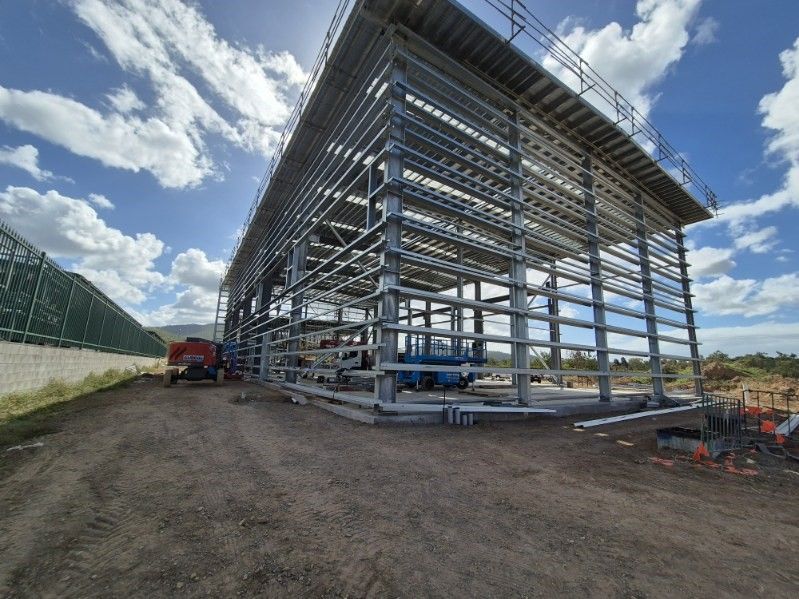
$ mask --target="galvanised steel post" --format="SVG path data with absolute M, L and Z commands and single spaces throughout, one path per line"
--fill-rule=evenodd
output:
M 429 329 L 432 325 L 431 317 L 432 305 L 430 301 L 425 301 L 424 316 L 424 327 Z M 424 341 L 424 352 L 429 355 L 431 353 L 432 343 L 432 336 L 429 334 L 425 334 Z
M 368 169 L 367 184 L 367 203 L 366 228 L 371 229 L 376 224 L 378 219 L 377 210 L 377 199 L 378 195 L 377 191 L 380 186 L 379 178 L 381 174 L 378 168 L 379 163 L 377 160 L 373 160 Z
M 459 305 L 456 309 L 456 329 L 459 333 L 464 331 L 464 309 L 462 305 Z M 464 278 L 460 273 L 456 280 L 456 290 L 458 299 L 464 299 Z M 463 259 L 464 253 L 462 245 L 457 247 L 457 260 L 459 267 L 463 268 Z M 458 354 L 462 354 L 461 347 L 462 349 L 463 342 L 461 337 L 457 337 L 455 340 Z M 462 227 L 458 226 L 456 230 L 459 235 L 462 234 Z
M 402 238 L 401 217 L 403 209 L 403 201 L 400 180 L 403 176 L 403 153 L 401 147 L 405 140 L 404 123 L 406 93 L 404 87 L 407 81 L 407 63 L 395 52 L 389 82 L 391 114 L 388 126 L 387 153 L 388 157 L 384 175 L 385 179 L 385 192 L 382 215 L 384 226 L 380 284 L 381 296 L 378 309 L 377 342 L 379 346 L 377 353 L 378 358 L 376 366 L 379 373 L 382 363 L 389 363 L 398 361 L 398 331 L 383 328 L 382 324 L 393 324 L 399 322 L 399 292 L 386 287 L 400 285 L 400 258 L 396 251 L 400 249 Z M 375 401 L 396 402 L 396 390 L 397 384 L 395 372 L 382 372 L 377 375 L 374 389 Z
M 636 211 L 635 209 L 637 245 L 640 267 L 642 291 L 646 323 L 654 399 L 661 402 L 666 399 L 663 382 L 658 333 L 649 254 L 649 247 L 647 239 L 644 204 L 641 194 L 637 193 L 635 198 L 636 204 Z
M 598 367 L 599 373 L 598 377 L 600 401 L 610 401 L 612 397 L 610 379 L 609 374 L 610 370 L 607 339 L 606 320 L 600 251 L 599 246 L 598 221 L 594 191 L 594 182 L 591 155 L 587 152 L 582 162 L 584 201 L 586 212 L 586 229 L 593 309 L 595 338 Z
M 549 338 L 553 345 L 550 350 L 550 368 L 557 371 L 562 369 L 561 350 L 559 346 L 555 345 L 560 343 L 560 325 L 558 321 L 554 319 L 559 316 L 559 301 L 556 295 L 547 298 L 547 303 L 548 315 L 554 318 L 550 321 L 549 328 Z M 557 293 L 558 287 L 558 283 L 554 261 L 547 285 L 552 292 Z M 554 376 L 558 383 L 562 385 L 563 374 L 558 374 Z
M 64 333 L 70 310 L 75 288 L 76 283 L 74 274 L 71 278 L 70 292 L 68 298 L 67 304 L 63 314 L 62 322 L 59 335 L 58 347 L 61 347 L 63 340 Z
M 288 351 L 289 354 L 286 359 L 286 365 L 285 380 L 290 383 L 296 383 L 299 361 L 300 341 L 298 337 L 301 333 L 301 320 L 303 320 L 303 311 L 302 306 L 304 299 L 302 288 L 293 290 L 292 301 L 292 308 L 290 314 L 290 319 Z M 308 247 L 308 237 L 304 237 L 298 244 L 294 246 L 291 252 L 291 285 L 295 284 L 305 275 Z
M 701 398 L 703 394 L 703 387 L 699 349 L 697 339 L 694 312 L 692 305 L 692 295 L 690 291 L 690 279 L 688 273 L 685 248 L 684 245 L 684 235 L 679 224 L 675 226 L 675 236 L 680 270 L 686 321 L 688 327 L 687 331 L 690 344 L 690 350 L 696 395 Z
M 527 312 L 527 271 L 525 257 L 526 249 L 523 178 L 521 143 L 518 124 L 518 113 L 514 113 L 508 136 L 510 150 L 511 194 L 512 241 L 514 254 L 511 260 L 509 275 L 513 282 L 509 291 L 510 306 L 525 313 L 514 313 L 511 317 L 511 335 L 517 339 L 527 340 L 529 336 Z M 513 343 L 512 364 L 514 368 L 530 369 L 529 351 L 529 345 L 523 341 Z M 530 397 L 530 377 L 526 374 L 516 374 L 514 377 L 520 403 L 529 405 Z
M 263 381 L 267 379 L 269 374 L 269 344 L 271 340 L 271 335 L 268 329 L 268 324 L 265 323 L 260 326 L 258 332 L 262 335 L 261 342 L 261 348 L 259 358 L 259 379 Z M 263 281 L 259 287 L 257 310 L 259 314 L 266 305 L 267 309 L 261 316 L 264 320 L 268 320 L 270 312 L 268 308 L 271 300 L 273 289 L 273 281 L 271 277 Z
M 36 300 L 40 290 L 46 259 L 46 254 L 43 250 L 40 254 L 40 258 L 37 275 L 36 282 L 27 315 L 25 327 L 22 340 L 23 344 L 26 342 L 36 305 Z
M 473 312 L 474 322 L 473 326 L 475 334 L 484 334 L 484 327 L 483 310 L 475 308 Z M 480 281 L 474 281 L 474 299 L 478 302 L 482 301 L 482 287 Z M 476 341 L 476 347 L 479 351 L 481 355 L 484 354 L 485 342 L 481 339 Z M 477 373 L 475 376 L 476 379 L 483 379 L 483 373 Z M 482 356 L 487 359 L 487 354 Z

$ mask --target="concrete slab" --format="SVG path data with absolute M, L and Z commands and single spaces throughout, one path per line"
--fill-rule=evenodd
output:
M 369 407 L 338 401 L 338 397 L 348 397 L 367 402 L 372 401 L 373 394 L 361 391 L 333 392 L 320 385 L 308 383 L 301 386 L 310 404 L 327 411 L 362 423 L 389 425 L 437 424 L 444 423 L 443 405 L 483 406 L 486 401 L 502 401 L 513 402 L 516 398 L 503 395 L 505 389 L 483 389 L 482 391 L 499 391 L 494 395 L 489 396 L 472 394 L 467 391 L 436 389 L 429 391 L 403 390 L 398 396 L 398 401 L 404 405 L 401 413 L 378 413 Z M 513 413 L 479 413 L 479 421 L 496 421 L 519 420 L 532 418 L 607 415 L 634 412 L 645 406 L 648 397 L 632 391 L 618 393 L 612 402 L 600 402 L 596 390 L 588 389 L 569 389 L 547 384 L 535 385 L 534 402 L 528 407 L 554 409 L 553 415 Z M 280 384 L 259 382 L 290 397 L 297 394 L 298 384 L 287 388 Z M 411 413 L 407 407 L 410 403 L 420 405 L 420 413 Z M 429 410 L 433 406 L 442 406 L 442 412 Z M 390 410 L 389 404 L 384 404 L 384 410 Z

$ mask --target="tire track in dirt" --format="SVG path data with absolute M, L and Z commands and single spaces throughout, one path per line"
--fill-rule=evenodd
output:
M 366 519 L 372 509 L 353 500 L 331 470 L 318 469 L 317 459 L 335 448 L 335 443 L 317 452 L 309 452 L 304 433 L 305 418 L 315 419 L 318 415 L 316 411 L 300 409 L 277 399 L 258 406 L 232 406 L 239 410 L 252 410 L 257 417 L 241 419 L 241 438 L 248 440 L 244 448 L 248 464 L 257 465 L 262 476 L 266 476 L 275 495 L 284 498 L 274 516 L 288 526 L 301 524 L 306 543 L 294 543 L 285 558 L 293 563 L 314 562 L 335 581 L 335 589 L 344 595 L 360 597 L 384 596 L 398 591 L 382 558 L 393 544 L 391 533 L 382 533 Z M 286 412 L 290 412 L 289 418 L 298 418 L 286 424 Z M 279 439 L 280 451 L 273 451 L 275 443 Z M 316 440 L 334 439 L 325 435 Z
M 126 554 L 135 538 L 134 530 L 138 527 L 138 519 L 122 498 L 117 498 L 92 509 L 93 515 L 79 534 L 66 556 L 57 582 L 51 590 L 43 592 L 42 597 L 86 597 L 90 591 L 97 591 L 95 581 L 100 571 L 107 576 L 111 565 L 118 563 L 120 556 Z

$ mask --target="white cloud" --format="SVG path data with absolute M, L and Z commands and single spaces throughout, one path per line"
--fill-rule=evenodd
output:
M 306 77 L 296 60 L 287 52 L 275 53 L 235 46 L 220 38 L 198 9 L 176 0 L 149 2 L 141 0 L 73 0 L 71 4 L 80 20 L 102 40 L 110 55 L 125 71 L 150 83 L 155 100 L 148 108 L 127 83 L 107 94 L 108 110 L 102 111 L 63 95 L 36 90 L 26 91 L 0 87 L 0 120 L 111 167 L 151 172 L 163 187 L 192 187 L 218 172 L 206 140 L 209 135 L 217 135 L 245 150 L 270 154 L 293 104 L 293 97 Z
M 766 253 L 772 249 L 779 241 L 775 238 L 778 232 L 777 228 L 773 226 L 747 231 L 743 225 L 738 225 L 731 228 L 734 235 L 734 243 L 736 248 L 741 249 L 748 249 L 754 253 L 761 254 Z
M 209 260 L 204 251 L 195 248 L 191 248 L 178 254 L 173 261 L 167 282 L 170 286 L 178 288 L 174 302 L 163 305 L 149 312 L 138 314 L 143 322 L 151 326 L 182 323 L 206 323 L 215 319 L 220 277 L 224 270 L 224 262 L 220 260 Z
M 799 322 L 786 322 L 766 321 L 760 323 L 735 326 L 700 328 L 697 333 L 700 344 L 700 353 L 705 356 L 717 350 L 733 356 L 754 353 L 760 351 L 772 354 L 777 352 L 796 353 L 796 341 L 799 337 Z M 637 339 L 610 334 L 609 339 L 610 346 L 636 351 L 647 351 L 646 339 Z M 674 355 L 688 356 L 687 346 L 669 343 L 660 343 L 661 352 Z M 665 335 L 675 335 L 676 330 L 664 330 L 660 332 Z
M 724 223 L 739 223 L 791 207 L 799 207 L 799 37 L 793 46 L 780 54 L 783 74 L 787 81 L 779 91 L 767 94 L 761 100 L 758 107 L 759 113 L 763 115 L 762 125 L 773 133 L 767 145 L 767 155 L 774 164 L 786 163 L 788 169 L 785 175 L 780 189 L 770 194 L 766 194 L 755 200 L 723 205 L 719 217 L 705 224 Z
M 717 41 L 717 34 L 721 24 L 714 17 L 706 17 L 700 21 L 697 25 L 693 38 L 691 39 L 692 43 L 699 45 L 707 45 Z
M 726 274 L 737 265 L 732 258 L 734 254 L 733 250 L 729 248 L 718 248 L 707 246 L 698 248 L 690 248 L 687 258 L 690 263 L 689 273 L 692 278 L 697 278 L 705 276 L 712 276 Z
M 38 149 L 31 145 L 28 144 L 16 147 L 4 146 L 0 147 L 0 164 L 3 164 L 23 169 L 38 181 L 42 181 L 53 178 L 53 173 L 49 171 L 41 169 L 38 164 Z
M 106 165 L 138 172 L 143 169 L 152 172 L 164 187 L 182 187 L 198 183 L 213 171 L 210 159 L 202 154 L 204 149 L 189 131 L 172 128 L 160 118 L 127 117 L 118 113 L 103 114 L 77 101 L 54 94 L 38 91 L 25 92 L 0 86 L 0 119 L 22 130 L 38 135 L 79 155 L 96 159 Z
M 192 323 L 204 323 L 211 322 L 215 319 L 217 300 L 217 293 L 213 293 L 198 287 L 189 287 L 188 289 L 178 292 L 174 303 L 164 305 L 148 313 L 140 315 L 142 322 L 149 326 L 159 326 L 167 324 Z
M 173 261 L 170 276 L 170 280 L 175 283 L 194 287 L 213 292 L 215 299 L 219 286 L 220 279 L 224 271 L 224 262 L 220 260 L 209 260 L 203 250 L 191 248 L 177 255 Z
M 574 22 L 573 18 L 564 21 L 558 29 L 561 38 L 599 73 L 604 78 L 624 95 L 641 114 L 648 115 L 656 99 L 651 91 L 652 87 L 664 77 L 671 66 L 680 60 L 684 49 L 689 41 L 689 28 L 696 14 L 700 0 L 637 0 L 636 13 L 640 20 L 628 32 L 617 22 L 609 23 L 600 29 L 588 30 L 581 26 L 569 28 Z M 572 87 L 579 90 L 579 82 L 576 76 L 550 56 L 545 56 L 543 65 Z M 586 96 L 601 110 L 608 110 L 590 91 Z
M 244 147 L 269 153 L 278 134 L 277 129 L 289 115 L 292 104 L 288 97 L 307 77 L 292 55 L 287 52 L 271 53 L 260 48 L 255 52 L 232 45 L 218 36 L 214 28 L 197 9 L 176 0 L 156 2 L 89 0 L 75 0 L 74 7 L 79 18 L 97 34 L 122 68 L 129 72 L 147 77 L 154 88 L 159 106 L 165 112 L 184 122 L 196 121 L 219 132 Z M 235 111 L 239 118 L 230 126 L 202 99 L 194 86 L 180 72 L 185 71 L 201 81 L 213 97 Z
M 767 353 L 775 353 L 779 351 L 786 353 L 795 353 L 799 336 L 799 322 L 784 323 L 770 321 L 746 326 L 719 327 L 700 329 L 699 338 L 702 343 L 701 351 L 704 356 L 718 349 L 730 355 L 741 355 L 761 351 Z
M 799 273 L 790 273 L 758 281 L 753 279 L 735 279 L 727 275 L 723 275 L 707 283 L 695 283 L 692 288 L 695 298 L 695 306 L 707 315 L 720 316 L 740 315 L 746 317 L 769 315 L 783 309 L 799 307 Z
M 89 194 L 89 201 L 93 204 L 100 208 L 107 209 L 114 209 L 115 207 L 113 203 L 105 196 L 101 194 L 95 194 L 91 193 L 93 194 Z
M 146 106 L 138 97 L 135 92 L 126 85 L 114 90 L 106 96 L 114 109 L 123 114 L 144 109 Z
M 163 284 L 165 277 L 155 270 L 154 262 L 163 252 L 164 244 L 151 233 L 140 233 L 130 237 L 106 224 L 87 200 L 67 197 L 53 190 L 43 194 L 29 188 L 8 186 L 4 192 L 0 192 L 0 216 L 27 239 L 53 257 L 74 261 L 69 268 L 83 275 L 115 300 L 123 304 L 139 304 L 147 299 L 147 292 Z

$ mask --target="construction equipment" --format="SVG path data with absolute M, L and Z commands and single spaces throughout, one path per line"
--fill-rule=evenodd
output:
M 348 346 L 353 346 L 357 344 L 355 340 L 351 339 L 344 342 L 336 339 L 322 339 L 319 344 L 319 349 L 342 349 L 335 353 L 333 359 L 334 376 L 330 377 L 325 374 L 316 375 L 316 381 L 321 384 L 330 382 L 343 383 L 349 383 L 353 377 L 357 377 L 358 373 L 353 371 L 365 371 L 371 369 L 371 361 L 368 350 L 352 349 Z M 324 362 L 329 359 L 330 355 L 324 355 L 315 361 L 307 371 L 301 375 L 305 378 L 320 366 Z
M 460 339 L 438 339 L 423 335 L 407 335 L 405 352 L 399 355 L 400 361 L 409 364 L 423 366 L 464 366 L 468 364 L 479 365 L 486 363 L 485 351 L 475 343 L 469 344 Z M 464 389 L 476 379 L 474 373 L 468 373 L 437 371 L 431 368 L 398 371 L 396 381 L 409 387 L 420 387 L 425 390 L 432 390 L 437 384 L 445 387 L 456 386 L 460 389 Z
M 225 360 L 223 350 L 223 344 L 200 338 L 189 337 L 184 341 L 171 342 L 168 347 L 167 358 L 167 367 L 164 373 L 163 383 L 164 387 L 168 387 L 179 380 L 198 381 L 209 379 L 221 384 L 225 375 Z

